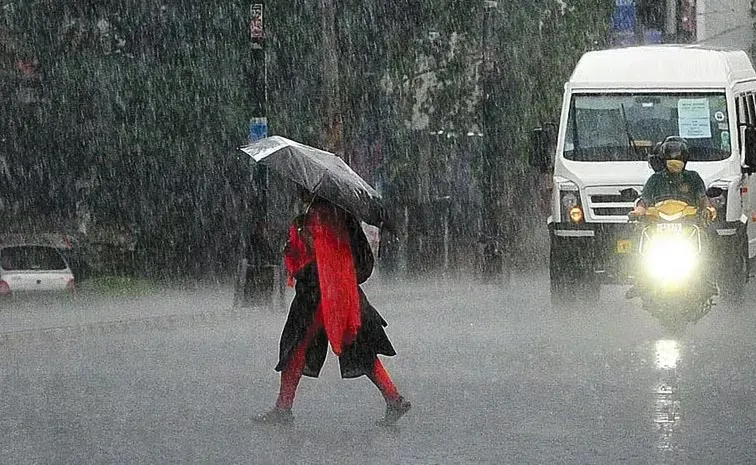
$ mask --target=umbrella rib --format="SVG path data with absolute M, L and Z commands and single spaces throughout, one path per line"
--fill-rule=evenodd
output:
M 305 213 L 309 212 L 311 206 L 315 199 L 317 195 L 317 193 L 326 175 L 322 175 L 320 179 L 313 188 L 312 197 L 309 202 L 306 208 L 305 209 Z
M 326 176 L 325 177 L 325 172 L 320 178 L 319 180 L 313 188 L 313 197 L 316 196 L 321 187 Z

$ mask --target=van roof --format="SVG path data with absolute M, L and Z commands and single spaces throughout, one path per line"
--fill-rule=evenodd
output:
M 708 47 L 697 45 L 646 45 L 587 52 L 582 56 L 566 86 L 576 89 L 623 88 L 647 88 L 651 87 L 676 88 L 723 88 L 736 82 L 756 79 L 756 73 L 747 54 L 741 50 Z

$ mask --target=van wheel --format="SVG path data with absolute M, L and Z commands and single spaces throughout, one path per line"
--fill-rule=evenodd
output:
M 575 302 L 576 298 L 575 286 L 574 282 L 564 271 L 558 270 L 558 265 L 550 265 L 550 293 L 552 306 L 557 307 L 563 307 Z
M 581 283 L 580 289 L 583 293 L 583 299 L 586 303 L 593 302 L 597 302 L 600 298 L 600 294 L 601 284 L 599 279 L 592 270 L 590 268 L 582 270 Z
M 563 307 L 576 302 L 583 304 L 597 301 L 600 296 L 600 281 L 594 273 L 591 260 L 574 250 L 570 251 L 558 247 L 552 242 L 550 250 L 550 288 L 552 305 L 556 307 Z
M 575 286 L 576 280 L 574 274 L 574 263 L 570 263 L 570 260 L 563 254 L 558 253 L 552 245 L 550 255 L 550 264 L 549 268 L 550 274 L 550 286 L 551 302 L 554 307 L 562 307 L 574 302 L 576 297 Z
M 553 306 L 565 306 L 578 302 L 582 304 L 586 304 L 598 301 L 600 297 L 600 282 L 592 274 L 589 270 L 578 268 L 574 268 L 571 270 L 560 269 L 559 262 L 553 263 L 550 267 L 550 282 L 551 302 Z M 567 265 L 574 267 L 576 265 Z
M 749 263 L 747 242 L 744 235 L 742 235 L 731 259 L 725 258 L 722 263 L 726 266 L 720 274 L 720 290 L 723 298 L 726 302 L 738 304 L 742 302 L 749 276 L 750 268 Z

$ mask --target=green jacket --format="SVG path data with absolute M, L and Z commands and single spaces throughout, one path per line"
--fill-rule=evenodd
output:
M 682 200 L 691 205 L 698 206 L 701 200 L 706 194 L 706 190 L 704 182 L 697 172 L 685 170 L 678 174 L 672 174 L 665 169 L 652 175 L 647 181 L 643 189 L 641 197 L 646 206 L 651 206 L 662 200 L 673 199 Z

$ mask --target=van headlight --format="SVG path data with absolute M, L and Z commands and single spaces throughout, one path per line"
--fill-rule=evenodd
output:
M 572 223 L 579 223 L 583 221 L 584 216 L 580 200 L 580 194 L 577 185 L 571 182 L 559 183 L 560 207 L 560 216 L 563 222 L 569 219 Z

